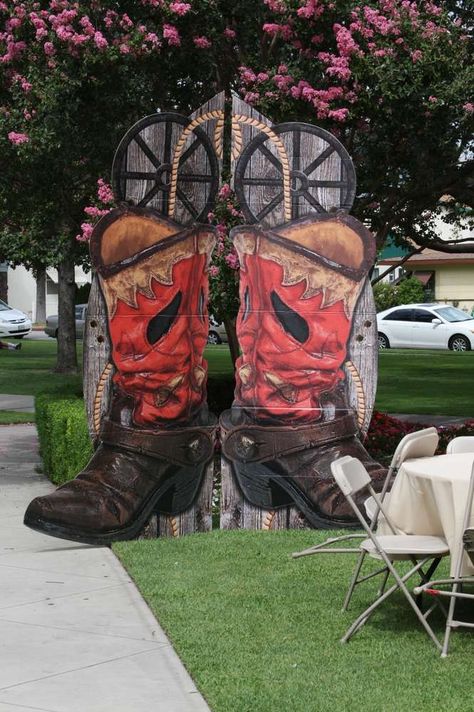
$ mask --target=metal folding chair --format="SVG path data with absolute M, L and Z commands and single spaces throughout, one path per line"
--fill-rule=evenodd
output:
M 394 480 L 401 465 L 408 458 L 431 456 L 435 453 L 439 441 L 439 437 L 436 428 L 430 427 L 404 435 L 394 453 L 379 497 L 383 501 L 391 484 Z M 336 537 L 332 537 L 319 544 L 292 554 L 293 558 L 297 558 L 314 554 L 329 553 L 360 553 L 361 557 L 356 566 L 358 576 L 365 554 L 361 553 L 360 547 L 354 548 L 337 548 L 332 545 L 339 542 L 365 538 L 365 534 L 352 533 Z M 373 497 L 368 497 L 363 504 L 372 529 L 376 528 L 380 511 L 376 506 Z M 343 611 L 348 606 L 352 589 L 348 599 L 344 602 Z
M 452 578 L 429 581 L 420 586 L 415 587 L 414 593 L 418 595 L 424 593 L 434 596 L 449 597 L 450 599 L 444 638 L 441 653 L 442 657 L 447 657 L 451 630 L 458 627 L 474 628 L 474 623 L 467 621 L 462 621 L 454 618 L 457 599 L 468 599 L 474 601 L 474 593 L 465 593 L 462 588 L 466 584 L 474 584 L 474 576 L 462 576 L 463 558 L 465 553 L 469 556 L 474 564 L 473 537 L 474 530 L 469 526 L 472 510 L 474 494 L 474 463 L 473 465 L 470 480 L 463 522 L 463 537 L 459 542 L 455 554 L 455 574 Z M 447 590 L 439 587 L 439 586 L 448 586 Z
M 474 436 L 460 436 L 452 439 L 448 444 L 446 450 L 447 454 L 463 453 L 470 452 L 474 452 Z
M 430 578 L 442 558 L 450 553 L 446 540 L 439 537 L 406 535 L 397 534 L 378 536 L 366 521 L 355 500 L 356 495 L 366 492 L 374 498 L 377 507 L 381 512 L 393 531 L 395 531 L 382 501 L 373 489 L 370 476 L 360 461 L 350 456 L 345 456 L 331 463 L 331 470 L 339 486 L 368 537 L 360 545 L 360 550 L 371 557 L 383 561 L 384 565 L 379 571 L 363 578 L 364 581 L 378 574 L 383 574 L 385 581 L 391 574 L 396 582 L 382 594 L 378 593 L 372 604 L 355 620 L 341 640 L 346 643 L 367 621 L 376 609 L 397 590 L 402 591 L 420 623 L 435 645 L 440 651 L 442 646 L 427 621 L 428 616 L 435 606 L 433 606 L 423 615 L 405 583 L 415 574 L 421 575 L 423 584 Z M 414 565 L 401 576 L 393 563 L 398 560 L 411 560 Z M 430 564 L 427 573 L 422 572 L 425 564 Z M 354 579 L 349 586 L 354 588 Z

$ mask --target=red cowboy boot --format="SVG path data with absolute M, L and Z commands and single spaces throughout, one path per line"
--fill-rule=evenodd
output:
M 116 370 L 109 414 L 102 426 L 99 446 L 88 465 L 76 478 L 48 496 L 35 498 L 25 513 L 25 524 L 50 535 L 95 544 L 107 544 L 115 540 L 134 538 L 139 533 L 153 511 L 175 514 L 189 508 L 198 492 L 206 465 L 213 455 L 215 426 L 206 406 L 207 362 L 202 358 L 207 338 L 208 261 L 214 244 L 213 228 L 199 226 L 184 229 L 152 210 L 126 207 L 113 210 L 98 223 L 91 238 L 91 253 L 107 305 L 113 362 Z
M 241 306 L 237 322 L 237 332 L 242 353 L 236 364 L 236 390 L 233 408 L 221 417 L 223 453 L 232 463 L 232 468 L 246 498 L 266 510 L 295 503 L 315 528 L 354 525 L 353 513 L 331 476 L 330 465 L 334 459 L 349 454 L 362 459 L 375 481 L 383 479 L 386 471 L 369 457 L 359 440 L 356 419 L 347 404 L 344 366 L 356 303 L 375 254 L 374 240 L 368 230 L 351 216 L 339 215 L 305 217 L 272 231 L 256 227 L 241 227 L 233 229 L 232 236 L 240 258 L 240 290 Z

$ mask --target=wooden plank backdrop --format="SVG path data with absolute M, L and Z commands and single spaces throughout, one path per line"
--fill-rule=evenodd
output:
M 282 192 L 281 154 L 276 143 L 270 139 L 263 141 L 262 125 L 272 128 L 272 122 L 233 94 L 232 116 L 243 118 L 233 120 L 232 162 L 231 166 L 234 185 L 246 219 L 270 228 L 288 221 L 288 213 L 283 200 L 279 198 Z M 285 148 L 293 178 L 290 220 L 314 212 L 317 205 L 326 211 L 342 208 L 349 209 L 355 192 L 355 178 L 347 155 L 335 152 L 324 136 L 317 133 L 304 133 L 297 140 L 292 130 L 283 130 L 278 136 Z M 349 404 L 358 412 L 361 432 L 366 433 L 370 422 L 376 391 L 378 350 L 375 306 L 370 283 L 367 279 L 357 304 L 354 315 L 346 368 Z M 221 528 L 276 529 L 299 528 L 307 526 L 304 516 L 294 507 L 287 507 L 272 511 L 263 510 L 248 503 L 244 498 L 232 475 L 230 464 L 222 457 Z M 297 190 L 304 187 L 298 175 L 306 169 L 315 185 L 307 185 L 306 192 Z
M 129 132 L 119 146 L 113 169 L 113 183 L 117 199 L 135 204 L 150 205 L 182 224 L 190 224 L 195 218 L 189 206 L 199 206 L 197 211 L 206 206 L 210 182 L 206 180 L 191 180 L 193 175 L 210 176 L 212 165 L 201 141 L 195 142 L 195 135 L 192 131 L 180 149 L 181 155 L 185 160 L 179 165 L 176 202 L 170 215 L 169 191 L 154 191 L 155 181 L 153 174 L 156 169 L 152 156 L 158 156 L 158 162 L 168 166 L 172 164 L 184 126 L 173 122 L 168 123 L 168 130 L 164 122 L 146 122 L 137 124 L 138 133 Z M 96 276 L 94 276 L 88 306 L 84 336 L 84 395 L 90 435 L 94 442 L 97 438 L 101 418 L 108 412 L 113 372 L 106 306 Z M 153 515 L 141 534 L 146 537 L 165 536 L 175 536 L 198 531 L 209 531 L 212 527 L 212 495 L 214 471 L 214 461 L 207 468 L 200 493 L 192 508 L 175 517 Z M 216 155 L 217 177 L 221 174 L 222 162 L 220 123 L 220 114 L 224 109 L 224 93 L 220 92 L 191 115 L 191 120 L 198 120 L 206 115 L 207 119 L 198 125 L 198 130 L 204 132 Z M 170 176 L 164 172 L 164 180 L 170 180 Z M 144 176 L 127 178 L 131 174 Z

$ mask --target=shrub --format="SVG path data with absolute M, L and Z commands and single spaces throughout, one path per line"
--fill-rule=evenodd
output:
M 40 445 L 40 453 L 43 459 L 44 473 L 50 478 L 52 482 L 59 485 L 74 478 L 87 463 L 93 450 L 88 431 L 83 401 L 78 398 L 66 398 L 51 394 L 39 394 L 35 400 L 36 421 Z
M 374 285 L 373 289 L 376 311 L 379 312 L 392 307 L 405 304 L 418 303 L 425 301 L 424 288 L 420 281 L 414 277 L 410 277 L 402 280 L 399 284 L 395 285 L 389 283 L 379 282 Z
M 371 456 L 382 463 L 388 465 L 399 442 L 407 433 L 429 427 L 425 424 L 402 421 L 380 412 L 374 411 L 367 435 L 364 443 Z M 445 453 L 448 442 L 455 437 L 469 435 L 474 436 L 474 420 L 467 421 L 461 426 L 437 427 L 440 438 L 437 454 Z

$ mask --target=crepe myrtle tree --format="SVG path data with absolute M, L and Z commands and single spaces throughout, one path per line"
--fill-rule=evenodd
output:
M 65 279 L 70 279 L 74 237 L 80 230 L 84 207 L 90 204 L 98 176 L 106 176 L 119 138 L 134 120 L 159 108 L 189 113 L 216 91 L 238 89 L 246 100 L 277 121 L 298 120 L 319 124 L 336 134 L 351 153 L 357 169 L 359 191 L 353 212 L 373 228 L 380 248 L 389 234 L 402 245 L 406 240 L 448 251 L 474 250 L 472 242 L 451 244 L 439 240 L 433 227 L 440 197 L 453 196 L 445 218 L 460 225 L 470 221 L 473 207 L 472 132 L 474 121 L 472 42 L 472 19 L 467 2 L 412 2 L 408 0 L 241 0 L 192 0 L 185 2 L 162 0 L 71 2 L 63 0 L 13 2 L 0 2 L 0 58 L 3 68 L 0 90 L 0 147 L 5 168 L 0 177 L 0 216 L 12 234 L 22 234 L 27 241 L 62 235 Z M 230 319 L 236 316 L 235 279 L 222 282 L 232 293 L 227 306 Z M 34 233 L 32 214 L 40 214 L 48 229 Z M 72 300 L 66 299 L 64 323 L 73 323 Z M 221 254 L 232 254 L 228 239 Z M 13 198 L 11 184 L 18 188 Z
M 76 369 L 74 330 L 74 263 L 87 261 L 87 250 L 75 240 L 84 219 L 84 208 L 91 203 L 98 177 L 107 175 L 117 143 L 128 127 L 146 113 L 153 113 L 158 107 L 188 113 L 222 85 L 230 83 L 229 74 L 237 75 L 237 56 L 233 43 L 234 34 L 226 25 L 221 10 L 225 3 L 201 2 L 191 4 L 166 0 L 71 2 L 64 0 L 40 2 L 14 0 L 0 3 L 0 60 L 2 67 L 0 83 L 0 237 L 2 257 L 14 263 L 20 247 L 22 262 L 58 266 L 60 284 L 58 370 Z M 213 42 L 205 36 L 205 29 L 213 27 Z M 234 54 L 234 69 L 225 57 L 230 53 Z M 251 19 L 242 16 L 241 28 Z

